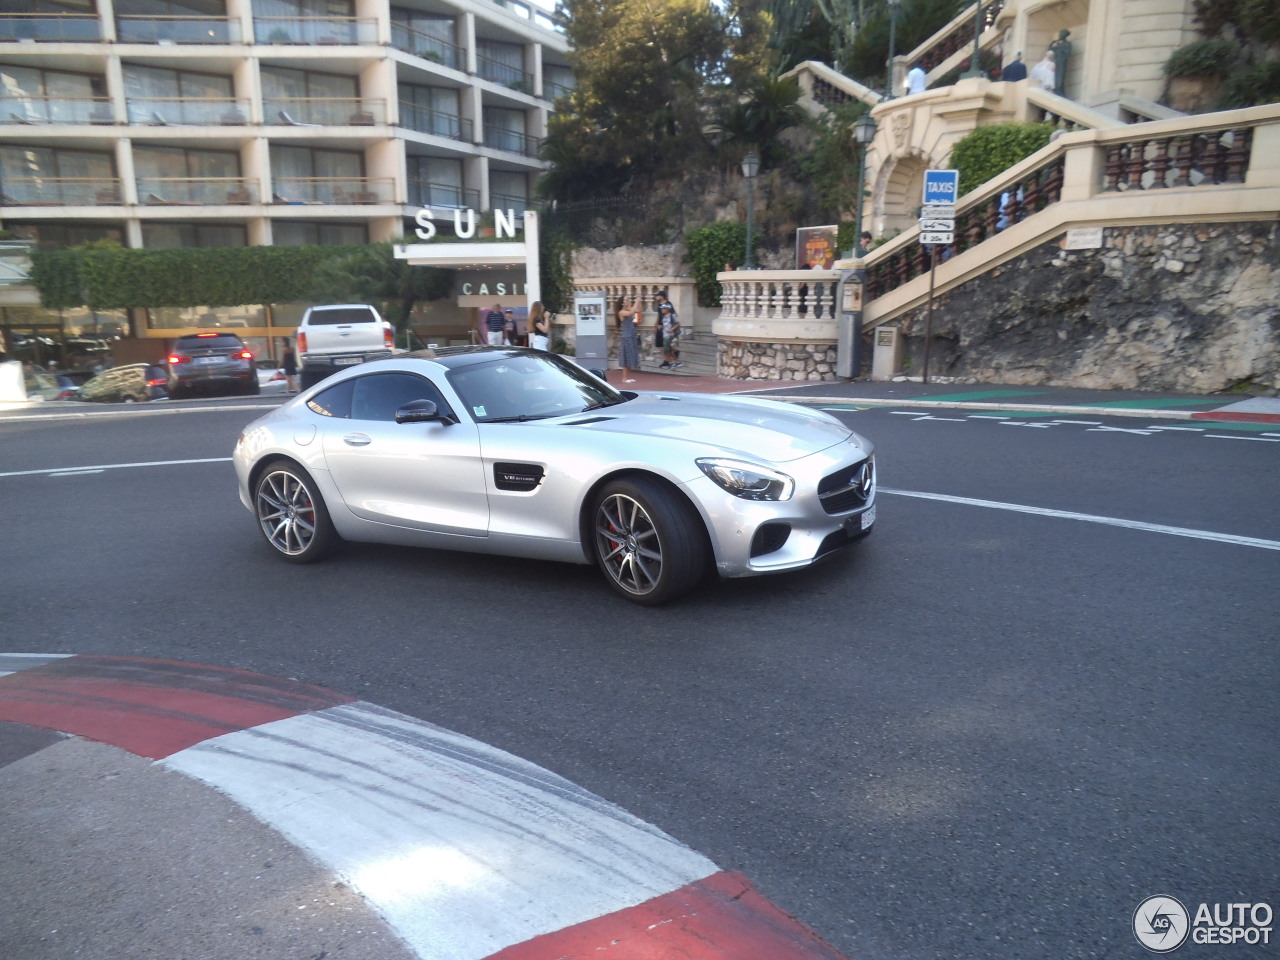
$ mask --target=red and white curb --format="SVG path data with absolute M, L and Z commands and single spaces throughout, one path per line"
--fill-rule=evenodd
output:
M 0 654 L 0 718 L 103 742 L 156 761 L 227 795 L 304 850 L 363 896 L 418 956 L 435 960 L 544 960 L 672 958 L 684 960 L 838 960 L 842 955 L 762 896 L 741 875 L 720 871 L 714 863 L 621 808 L 540 767 L 457 733 L 318 687 L 231 669 L 168 661 L 97 656 Z

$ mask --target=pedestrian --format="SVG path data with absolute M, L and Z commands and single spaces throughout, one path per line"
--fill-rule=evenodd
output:
M 298 392 L 296 377 L 298 371 L 296 354 L 290 339 L 286 337 L 281 340 L 283 351 L 281 357 L 281 368 L 285 376 L 287 393 L 292 394 Z
M 1037 63 L 1031 70 L 1030 77 L 1034 84 L 1047 91 L 1054 92 L 1056 85 L 1054 55 L 1053 51 L 1047 49 L 1042 60 Z
M 927 76 L 921 64 L 917 62 L 908 73 L 907 78 L 907 94 L 910 95 L 923 92 L 927 89 Z
M 548 351 L 550 343 L 550 318 L 541 301 L 536 301 L 531 306 L 528 318 L 528 326 L 529 344 L 532 348 L 543 351 Z
M 619 364 L 623 370 L 623 383 L 636 383 L 632 372 L 639 367 L 638 329 L 642 321 L 643 315 L 635 298 L 628 305 L 621 296 L 616 302 L 616 315 L 619 328 Z
M 483 319 L 483 326 L 487 344 L 493 346 L 501 346 L 503 341 L 504 315 L 500 303 L 495 303 L 488 311 Z
M 661 332 L 661 347 L 664 359 L 660 367 L 675 369 L 683 365 L 679 360 L 678 342 L 681 332 L 681 323 L 672 303 L 664 300 L 658 307 L 659 313 L 657 325 Z
M 1002 80 L 1008 82 L 1015 82 L 1027 79 L 1027 68 L 1022 59 L 1022 51 L 1016 53 L 1014 60 L 1002 68 L 1001 77 Z
M 859 237 L 859 241 L 854 251 L 855 256 L 862 257 L 866 256 L 872 248 L 873 244 L 873 236 L 870 231 L 862 231 Z
M 509 308 L 504 311 L 503 334 L 503 345 L 510 346 L 517 345 L 518 335 L 516 322 L 513 310 Z

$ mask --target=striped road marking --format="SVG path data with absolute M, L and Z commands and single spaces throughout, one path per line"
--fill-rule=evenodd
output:
M 838 952 L 756 892 L 753 886 L 623 809 L 540 767 L 463 735 L 317 687 L 226 668 L 131 658 L 0 654 L 0 719 L 81 735 L 151 758 L 228 796 L 315 858 L 364 897 L 419 957 L 435 960 L 546 960 L 599 955 L 716 960 L 732 957 L 766 957 L 770 960 L 843 960 Z

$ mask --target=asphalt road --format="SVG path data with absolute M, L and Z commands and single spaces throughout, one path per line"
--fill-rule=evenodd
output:
M 352 545 L 324 564 L 296 568 L 271 556 L 236 498 L 229 454 L 246 409 L 93 420 L 0 421 L 0 491 L 8 520 L 0 548 L 0 650 L 159 656 L 243 668 L 328 686 L 481 739 L 558 772 L 650 821 L 732 871 L 737 869 L 852 958 L 1144 957 L 1129 928 L 1135 906 L 1153 893 L 1206 902 L 1280 902 L 1276 824 L 1280 818 L 1276 642 L 1280 635 L 1280 550 L 1044 512 L 1048 510 L 1280 542 L 1280 444 L 1251 441 L 1248 429 L 1153 429 L 1144 419 L 1069 423 L 876 410 L 840 414 L 877 442 L 882 491 L 875 534 L 844 558 L 801 574 L 719 584 L 681 604 L 649 611 L 615 600 L 593 569 L 392 548 Z M 1277 948 L 1186 946 L 1177 957 L 1272 956 Z M 86 474 L 72 468 L 138 464 Z

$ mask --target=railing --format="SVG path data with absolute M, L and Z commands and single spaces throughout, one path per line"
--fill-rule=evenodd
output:
M 722 280 L 721 319 L 743 321 L 798 320 L 809 318 L 830 321 L 834 318 L 835 289 L 839 276 L 836 271 L 816 270 L 770 270 L 766 271 L 738 271 Z
M 970 51 L 973 47 L 976 10 L 971 6 L 959 14 L 947 25 L 908 54 L 908 60 L 913 63 L 918 62 L 928 74 L 967 46 Z M 994 24 L 1004 5 L 1004 0 L 995 0 L 984 5 L 981 14 L 981 33 L 985 33 Z
M 488 147 L 516 153 L 530 157 L 538 157 L 542 140 L 538 138 L 516 131 L 501 129 L 486 129 L 484 136 L 484 144 Z
M 552 100 L 562 96 L 567 96 L 571 94 L 574 88 L 572 84 L 563 84 L 544 79 L 543 87 L 545 99 Z
M 456 115 L 434 110 L 402 100 L 400 104 L 400 122 L 403 127 L 419 132 L 469 142 L 471 138 L 472 123 Z
M 7 206 L 28 205 L 54 206 L 77 205 L 109 205 L 122 203 L 119 180 L 115 178 L 6 177 L 0 187 L 0 203 Z
M 241 43 L 241 27 L 239 22 L 218 18 L 191 16 L 150 16 L 118 15 L 116 19 L 117 38 L 119 42 L 203 44 Z
M 44 97 L 0 97 L 0 124 L 83 124 L 112 122 L 110 103 L 104 98 Z
M 462 188 L 455 185 L 436 183 L 418 178 L 408 178 L 408 205 L 440 209 L 478 209 L 480 205 L 480 196 L 478 190 Z
M 524 196 L 509 195 L 498 193 L 490 193 L 490 208 L 496 210 L 511 210 L 523 214 L 530 206 L 528 198 Z
M 94 42 L 102 39 L 100 22 L 96 16 L 76 14 L 22 14 L 0 13 L 0 42 Z
M 321 98 L 263 97 L 264 122 L 271 125 L 300 126 L 316 126 L 379 125 L 386 123 L 386 104 L 382 101 L 357 98 Z
M 1243 183 L 1248 170 L 1253 138 L 1253 128 L 1244 127 L 1159 137 L 1136 138 L 1127 142 L 1109 145 L 1106 149 L 1104 191 L 1151 190 L 1207 185 Z
M 394 196 L 394 180 L 390 178 L 295 177 L 273 176 L 273 193 L 272 202 L 278 204 L 367 204 L 393 201 Z
M 348 45 L 360 43 L 373 43 L 377 41 L 377 20 L 351 17 L 254 17 L 254 41 L 259 44 Z
M 484 79 L 492 81 L 521 92 L 532 94 L 533 90 L 533 76 L 520 68 L 500 61 L 478 52 L 476 56 L 479 76 Z
M 128 122 L 134 125 L 243 125 L 248 123 L 249 100 L 245 99 L 225 98 L 129 98 L 126 103 Z
M 136 183 L 139 203 L 151 205 L 204 205 L 237 204 L 256 202 L 260 197 L 259 186 L 256 182 L 237 177 L 198 178 L 138 177 Z
M 392 47 L 413 54 L 423 59 L 455 69 L 460 69 L 464 61 L 463 49 L 457 45 L 398 23 L 392 22 Z

